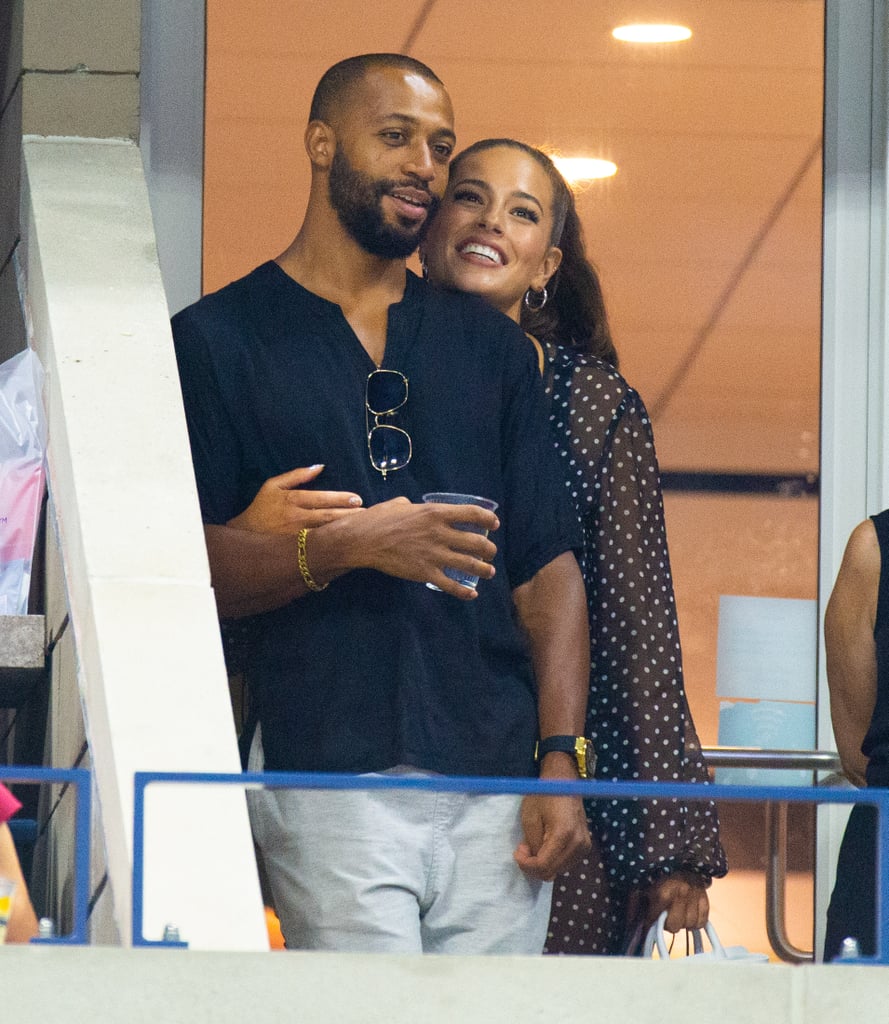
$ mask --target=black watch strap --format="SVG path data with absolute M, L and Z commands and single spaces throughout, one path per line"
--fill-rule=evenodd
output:
M 535 749 L 535 761 L 539 763 L 546 754 L 553 752 L 563 752 L 573 756 L 576 760 L 579 776 L 583 779 L 592 778 L 595 771 L 596 757 L 592 742 L 584 736 L 564 735 L 554 735 L 537 742 Z

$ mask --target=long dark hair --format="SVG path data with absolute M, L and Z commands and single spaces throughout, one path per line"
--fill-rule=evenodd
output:
M 519 150 L 535 160 L 546 174 L 551 184 L 553 199 L 551 243 L 562 251 L 562 262 L 547 286 L 549 299 L 541 310 L 532 310 L 522 303 L 521 326 L 528 333 L 542 341 L 566 345 L 604 360 L 617 369 L 618 358 L 612 337 L 598 273 L 586 254 L 582 231 L 573 193 L 551 159 L 539 149 L 510 138 L 492 138 L 478 141 L 465 149 L 453 159 L 449 169 L 452 175 L 465 157 L 491 149 L 505 147 Z

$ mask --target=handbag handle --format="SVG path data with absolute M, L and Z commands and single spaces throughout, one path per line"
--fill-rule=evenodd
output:
M 646 936 L 642 955 L 646 958 L 651 958 L 656 944 L 660 959 L 669 959 L 669 952 L 666 942 L 664 927 L 667 916 L 667 911 L 662 911 L 656 922 L 651 925 Z M 705 930 L 713 952 L 714 959 L 721 960 L 727 959 L 725 950 L 712 923 L 708 920 Z M 691 930 L 694 951 L 695 955 L 703 953 L 703 943 L 702 932 L 696 928 Z

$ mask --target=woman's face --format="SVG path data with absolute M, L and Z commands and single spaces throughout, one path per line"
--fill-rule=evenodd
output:
M 552 189 L 546 173 L 531 156 L 510 147 L 497 147 L 468 155 L 452 168 L 446 195 L 422 246 L 431 281 L 439 285 L 479 295 L 518 322 L 523 298 L 529 288 L 540 291 L 558 267 L 562 252 L 550 244 L 553 226 Z

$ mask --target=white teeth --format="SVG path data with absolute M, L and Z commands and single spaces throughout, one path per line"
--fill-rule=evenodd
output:
M 414 198 L 397 193 L 392 193 L 393 197 L 414 206 L 423 207 L 423 203 Z
M 503 261 L 501 254 L 496 250 L 490 247 L 477 243 L 469 243 L 460 249 L 461 254 L 469 253 L 481 256 L 490 260 L 498 265 L 502 265 Z

